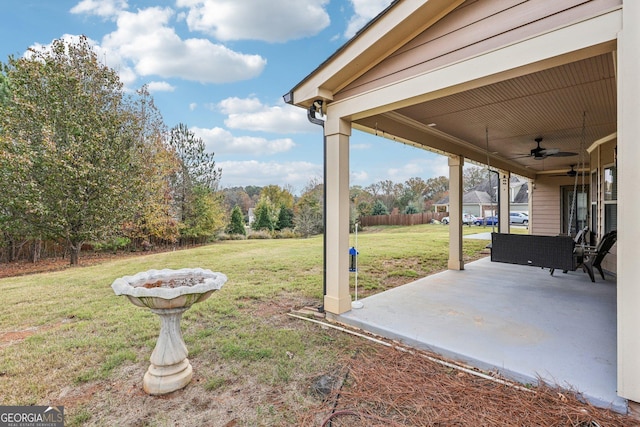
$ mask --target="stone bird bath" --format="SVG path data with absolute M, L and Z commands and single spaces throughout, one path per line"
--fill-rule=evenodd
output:
M 151 395 L 159 395 L 169 393 L 184 387 L 192 380 L 192 367 L 187 358 L 188 352 L 181 333 L 180 323 L 183 313 L 195 303 L 203 301 L 210 297 L 213 292 L 220 289 L 228 279 L 224 274 L 199 268 L 185 268 L 177 270 L 166 269 L 141 272 L 133 276 L 126 276 L 116 279 L 111 286 L 116 295 L 125 295 L 136 306 L 148 308 L 161 318 L 161 328 L 157 342 L 150 359 L 151 364 L 144 376 L 143 383 L 144 391 Z

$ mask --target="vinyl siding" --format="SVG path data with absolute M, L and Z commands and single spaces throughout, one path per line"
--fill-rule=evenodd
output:
M 468 0 L 455 10 L 403 46 L 376 66 L 335 94 L 334 100 L 343 99 L 412 76 L 424 73 L 438 68 L 551 30 L 579 20 L 585 17 L 596 16 L 600 13 L 621 6 L 621 0 L 558 0 L 552 3 L 532 0 Z

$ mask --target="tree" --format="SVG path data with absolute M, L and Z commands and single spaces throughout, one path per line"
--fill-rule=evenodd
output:
M 222 172 L 220 168 L 215 168 L 214 153 L 207 153 L 202 139 L 198 138 L 184 124 L 180 124 L 171 129 L 170 134 L 169 145 L 175 154 L 179 162 L 179 167 L 172 179 L 172 187 L 175 211 L 178 219 L 182 225 L 183 237 L 194 237 L 192 225 L 201 220 L 192 216 L 200 212 L 200 206 L 190 206 L 202 202 L 201 198 L 205 189 L 213 192 L 216 188 Z M 197 188 L 200 193 L 196 195 Z
M 289 228 L 293 228 L 294 224 L 293 225 L 294 212 L 292 208 L 288 207 L 283 203 L 280 205 L 278 217 L 275 228 L 278 231 Z
M 247 192 L 241 187 L 233 187 L 231 188 L 226 188 L 222 190 L 224 195 L 225 205 L 228 211 L 232 211 L 235 206 L 239 206 L 243 212 L 247 212 L 250 208 L 254 207 L 254 203 L 251 199 Z
M 427 188 L 424 194 L 425 209 L 431 209 L 433 204 L 447 195 L 449 186 L 449 179 L 444 176 L 440 176 L 427 179 Z
M 406 206 L 406 207 L 404 211 L 405 214 L 415 214 L 420 213 L 420 211 L 414 204 L 410 203 Z
M 294 226 L 296 231 L 306 237 L 324 232 L 323 211 L 323 203 L 324 185 L 313 178 L 306 186 L 300 198 L 297 202 L 294 208 Z
M 487 170 L 488 169 L 473 165 L 468 165 L 463 168 L 463 190 L 465 193 L 471 190 L 475 187 L 487 180 Z
M 252 225 L 253 230 L 265 230 L 273 231 L 275 228 L 278 213 L 276 208 L 267 196 L 261 197 L 254 210 L 255 218 L 256 218 Z
M 353 204 L 352 208 L 355 211 L 352 216 L 356 218 L 360 216 L 370 215 L 375 200 L 372 194 L 367 191 L 360 186 L 354 186 L 350 188 L 350 199 Z
M 22 215 L 28 225 L 26 232 L 35 239 L 48 238 L 65 241 L 70 254 L 71 265 L 77 264 L 81 247 L 84 241 L 105 239 L 118 234 L 124 221 L 132 216 L 135 206 L 140 158 L 137 154 L 138 143 L 133 125 L 134 117 L 126 101 L 121 83 L 116 72 L 101 64 L 84 36 L 75 42 L 54 41 L 50 50 L 30 49 L 27 55 L 18 59 L 11 57 L 4 68 L 11 95 L 0 104 L 0 128 L 3 135 L 3 168 L 15 160 L 24 162 L 3 173 L 3 180 L 11 180 L 9 192 L 3 184 L 1 205 L 7 202 Z
M 260 197 L 268 197 L 271 202 L 276 206 L 284 206 L 288 208 L 292 208 L 294 203 L 294 199 L 292 193 L 288 190 L 280 187 L 276 185 L 270 185 L 263 187 L 260 193 Z
M 8 79 L 6 75 L 0 69 L 0 104 L 5 104 L 8 100 L 10 95 Z
M 373 206 L 372 211 L 372 215 L 387 215 L 390 213 L 389 212 L 385 204 L 380 200 L 376 200 L 376 201 Z
M 244 221 L 244 217 L 242 211 L 240 207 L 236 205 L 232 211 L 230 223 L 227 231 L 231 234 L 237 234 L 246 235 L 246 231 Z
M 167 130 L 161 115 L 154 103 L 153 99 L 145 86 L 138 91 L 138 97 L 134 105 L 138 129 L 140 155 L 143 159 L 139 163 L 142 179 L 139 185 L 137 212 L 131 223 L 127 224 L 126 233 L 129 238 L 135 241 L 139 240 L 150 243 L 154 239 L 172 243 L 179 238 L 179 226 L 171 197 L 170 178 L 178 171 L 179 161 L 173 152 L 168 150 L 166 144 Z
M 227 221 L 222 208 L 222 197 L 209 188 L 202 185 L 197 185 L 192 188 L 185 215 L 186 220 L 182 223 L 181 230 L 181 235 L 189 239 L 200 239 L 212 237 L 219 231 L 223 229 Z

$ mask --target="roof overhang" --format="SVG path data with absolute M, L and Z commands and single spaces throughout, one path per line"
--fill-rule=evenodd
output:
M 395 3 L 346 45 L 288 93 L 288 102 L 308 109 L 314 100 L 323 100 L 326 114 L 351 121 L 352 128 L 447 155 L 462 156 L 474 162 L 490 165 L 494 168 L 533 178 L 539 173 L 569 169 L 569 165 L 589 162 L 586 146 L 617 131 L 616 37 L 622 26 L 622 5 L 606 8 L 578 21 L 562 22 L 548 30 L 435 68 L 346 96 L 335 96 L 345 87 L 381 62 L 386 57 L 464 2 L 410 0 Z M 571 157 L 545 157 L 542 161 L 528 155 L 538 137 L 542 137 L 544 148 L 556 148 L 565 153 L 577 153 Z

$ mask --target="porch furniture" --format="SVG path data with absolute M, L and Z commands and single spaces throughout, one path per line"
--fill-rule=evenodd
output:
M 606 280 L 601 264 L 605 257 L 609 252 L 617 239 L 617 230 L 614 230 L 604 235 L 596 247 L 590 246 L 585 246 L 583 251 L 580 247 L 575 248 L 578 249 L 577 253 L 582 252 L 583 261 L 582 264 L 583 267 L 589 275 L 592 282 L 596 282 L 593 271 L 595 267 L 600 273 L 603 280 Z
M 575 242 L 571 236 L 547 236 L 500 233 L 492 233 L 491 256 L 491 261 L 515 264 L 535 266 L 551 269 L 551 275 L 556 268 L 565 271 L 574 271 L 577 267 L 574 252 Z

